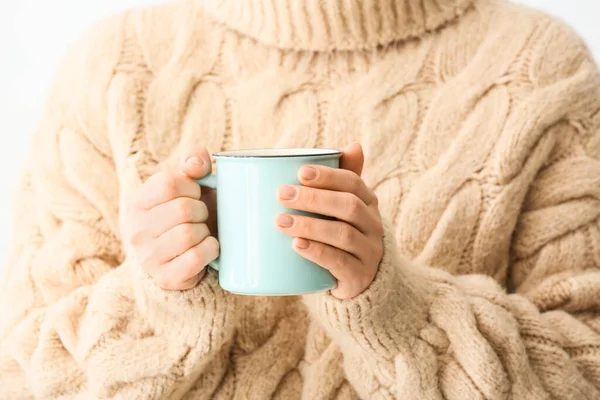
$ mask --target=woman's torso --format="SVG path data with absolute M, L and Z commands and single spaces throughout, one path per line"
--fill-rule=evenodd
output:
M 190 1 L 130 14 L 125 34 L 125 46 L 109 91 L 109 137 L 119 175 L 135 174 L 121 182 L 132 182 L 175 164 L 183 147 L 205 146 L 212 152 L 231 149 L 275 147 L 341 147 L 355 140 L 363 144 L 366 156 L 364 178 L 380 197 L 382 217 L 394 226 L 400 253 L 455 274 L 486 273 L 510 288 L 527 277 L 508 273 L 511 260 L 518 256 L 513 232 L 530 183 L 543 163 L 522 159 L 538 142 L 542 129 L 527 120 L 551 122 L 543 110 L 530 110 L 526 104 L 543 84 L 550 67 L 539 56 L 550 21 L 494 2 L 482 2 L 440 31 L 376 49 L 334 52 L 284 51 L 266 46 L 215 24 Z M 341 354 L 321 328 L 310 322 L 299 299 L 237 298 L 239 322 L 235 342 L 224 356 L 232 365 L 220 388 L 221 394 L 233 391 L 242 398 L 267 398 L 275 393 L 286 399 L 302 385 L 306 398 L 353 397 L 353 392 L 344 379 Z M 205 398 L 212 389 L 197 384 L 188 398 Z M 234 382 L 252 382 L 249 387 L 238 388 Z M 161 23 L 160 35 L 151 27 Z

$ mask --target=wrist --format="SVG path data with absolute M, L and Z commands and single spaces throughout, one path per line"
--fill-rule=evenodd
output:
M 182 291 L 161 289 L 152 278 L 142 270 L 139 266 L 132 262 L 129 266 L 132 275 L 136 304 L 140 312 L 147 320 L 149 324 L 157 334 L 172 332 L 179 329 L 183 331 L 192 330 L 209 327 L 220 328 L 225 325 L 234 306 L 232 296 L 219 287 L 217 273 L 208 269 L 205 275 L 195 287 Z M 211 323 L 203 324 L 208 318 Z M 194 331 L 189 333 L 195 335 Z
M 427 319 L 427 300 L 429 296 L 424 279 L 413 273 L 415 267 L 408 261 L 402 259 L 397 253 L 394 237 L 390 228 L 386 226 L 384 240 L 384 253 L 374 280 L 368 288 L 356 297 L 348 300 L 339 300 L 329 293 L 324 293 L 305 296 L 304 301 L 313 316 L 319 320 L 332 336 L 348 337 L 370 347 L 379 347 L 391 338 L 416 334 L 425 324 Z M 378 350 L 388 352 L 394 352 L 394 345 L 390 344 Z

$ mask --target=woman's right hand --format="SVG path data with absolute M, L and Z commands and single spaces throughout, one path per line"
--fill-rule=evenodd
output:
M 135 190 L 127 205 L 121 222 L 124 239 L 145 272 L 150 275 L 161 288 L 167 290 L 184 290 L 194 288 L 205 275 L 207 264 L 219 256 L 219 244 L 207 225 L 209 213 L 211 222 L 215 221 L 214 213 L 201 198 L 201 188 L 195 180 L 205 176 L 211 169 L 210 157 L 205 148 L 183 156 L 179 171 L 162 172 L 152 176 L 142 185 Z M 209 196 L 210 208 L 214 208 L 214 196 Z

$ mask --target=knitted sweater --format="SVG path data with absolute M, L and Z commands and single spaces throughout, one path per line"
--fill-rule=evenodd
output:
M 16 199 L 12 251 L 0 285 L 0 399 L 296 399 L 600 399 L 600 79 L 586 46 L 570 29 L 544 15 L 501 0 L 184 0 L 177 3 L 119 14 L 91 28 L 67 56 L 53 86 Z M 171 293 L 158 288 L 122 246 L 118 211 L 133 189 L 156 171 L 174 167 L 183 149 L 205 145 L 210 151 L 260 147 L 340 147 L 352 141 L 362 142 L 366 156 L 365 182 L 376 191 L 386 228 L 384 257 L 370 288 L 352 300 L 340 301 L 328 294 L 278 298 L 236 296 L 220 289 L 213 271 L 193 290 Z

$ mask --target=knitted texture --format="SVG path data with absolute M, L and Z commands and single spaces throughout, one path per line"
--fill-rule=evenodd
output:
M 0 399 L 269 399 L 600 399 L 600 81 L 595 65 L 582 41 L 567 27 L 542 14 L 501 0 L 187 0 L 168 5 L 127 12 L 92 27 L 65 58 L 52 89 L 17 196 L 12 250 L 0 286 Z M 341 147 L 352 141 L 362 142 L 366 155 L 365 180 L 377 193 L 386 230 L 384 257 L 372 286 L 353 300 L 340 301 L 327 294 L 282 298 L 240 297 L 222 291 L 212 270 L 196 288 L 183 292 L 164 292 L 149 279 L 121 243 L 119 212 L 132 190 L 155 172 L 174 167 L 182 150 L 203 145 L 211 151 L 259 147 Z

